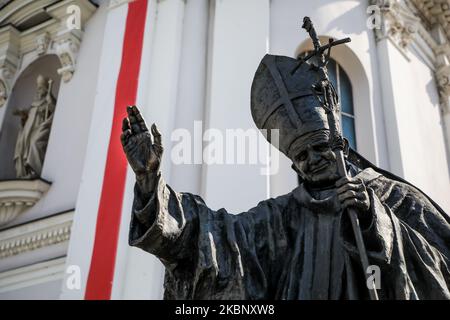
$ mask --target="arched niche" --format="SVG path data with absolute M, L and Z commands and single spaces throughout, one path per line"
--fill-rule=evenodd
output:
M 13 115 L 14 110 L 18 108 L 23 109 L 28 109 L 33 101 L 36 91 L 36 81 L 38 76 L 42 75 L 53 80 L 52 93 L 57 101 L 61 78 L 57 71 L 61 66 L 59 58 L 55 55 L 46 55 L 29 64 L 19 76 L 13 86 L 11 94 L 6 107 L 6 111 L 0 133 L 0 181 L 5 180 L 12 180 L 16 178 L 16 173 L 14 163 L 14 153 L 17 139 L 21 124 L 18 116 Z M 56 104 L 56 109 L 59 107 Z
M 370 91 L 369 82 L 364 68 L 360 60 L 355 53 L 351 50 L 349 46 L 344 44 L 332 48 L 331 56 L 345 71 L 349 77 L 353 90 L 355 125 L 356 136 L 358 141 L 358 152 L 372 161 L 376 163 L 377 158 L 376 151 L 376 141 L 375 137 L 373 113 L 371 108 Z M 314 50 L 313 45 L 310 39 L 300 44 L 297 48 L 295 54 L 296 57 L 304 52 Z M 321 43 L 324 44 L 328 43 L 330 37 L 324 36 L 320 36 Z

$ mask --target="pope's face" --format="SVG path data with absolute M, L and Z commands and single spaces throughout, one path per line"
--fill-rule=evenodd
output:
M 316 137 L 305 143 L 294 147 L 294 153 L 293 162 L 298 171 L 306 183 L 313 185 L 326 185 L 334 183 L 338 178 L 336 161 L 336 157 L 331 148 L 327 137 Z

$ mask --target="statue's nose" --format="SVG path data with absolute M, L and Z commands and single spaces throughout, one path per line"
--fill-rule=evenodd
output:
M 309 152 L 309 160 L 310 164 L 315 164 L 319 162 L 321 158 L 321 156 L 315 152 L 314 151 L 310 151 L 312 152 Z

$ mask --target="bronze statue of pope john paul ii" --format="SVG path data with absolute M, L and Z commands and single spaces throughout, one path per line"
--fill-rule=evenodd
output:
M 305 17 L 304 26 L 314 42 L 314 51 L 307 57 L 301 60 L 283 56 L 265 55 L 256 71 L 251 90 L 251 113 L 258 129 L 279 130 L 279 143 L 276 147 L 292 160 L 292 166 L 301 179 L 299 186 L 286 195 L 262 201 L 254 208 L 238 214 L 232 214 L 223 209 L 214 212 L 198 195 L 177 192 L 167 185 L 160 171 L 163 149 L 160 132 L 154 124 L 149 130 L 137 107 L 127 107 L 128 115 L 123 122 L 122 144 L 129 163 L 136 175 L 129 239 L 129 244 L 157 256 L 166 268 L 164 299 L 301 299 L 450 299 L 450 217 L 428 196 L 406 181 L 375 166 L 349 147 L 339 132 L 339 100 L 327 73 L 328 52 L 342 40 L 322 46 L 309 19 Z M 380 269 L 379 287 L 371 287 L 364 269 L 369 265 Z

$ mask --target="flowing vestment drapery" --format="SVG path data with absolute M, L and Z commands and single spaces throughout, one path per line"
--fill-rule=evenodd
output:
M 349 221 L 341 211 L 334 190 L 324 190 L 311 195 L 302 184 L 289 194 L 260 202 L 254 209 L 236 215 L 230 214 L 224 209 L 216 211 L 210 209 L 199 196 L 173 191 L 159 175 L 157 191 L 149 197 L 141 194 L 136 184 L 129 239 L 129 243 L 157 256 L 166 267 L 165 299 L 369 299 L 367 288 Z M 356 174 L 365 182 L 371 202 L 371 218 L 362 230 L 368 253 L 370 264 L 379 266 L 381 273 L 381 288 L 378 292 L 381 299 L 450 299 L 450 218 L 425 195 L 409 184 L 388 178 L 369 167 Z

